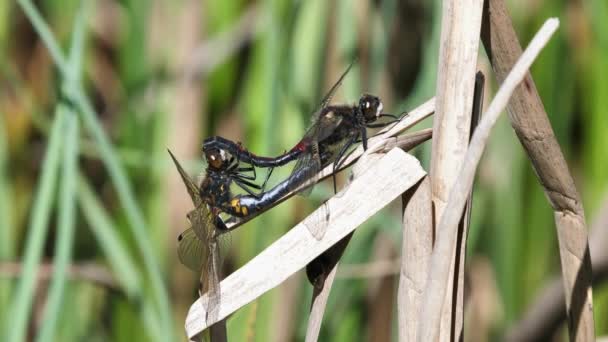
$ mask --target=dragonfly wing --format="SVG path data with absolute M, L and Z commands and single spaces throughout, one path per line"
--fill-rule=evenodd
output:
M 342 139 L 331 145 L 326 147 L 326 154 L 323 158 L 319 157 L 317 163 L 319 171 L 329 165 L 333 167 L 334 163 L 342 161 L 347 157 L 355 139 L 352 137 L 347 137 L 346 139 Z M 325 235 L 330 217 L 330 213 L 329 208 L 325 202 L 316 211 L 310 219 L 307 228 L 316 239 L 320 240 Z M 309 176 L 316 181 L 317 174 Z M 311 186 L 303 191 L 310 191 Z M 342 196 L 339 192 L 336 196 Z M 324 163 L 320 163 L 322 159 Z M 336 173 L 339 170 L 335 170 Z
M 325 234 L 327 230 L 328 224 L 330 218 L 330 214 L 329 209 L 326 202 L 325 202 L 318 207 L 308 220 L 307 219 L 305 225 L 313 237 L 318 240 L 321 240 Z
M 208 252 L 206 247 L 202 240 L 201 241 L 191 227 L 179 235 L 178 240 L 178 255 L 180 262 L 194 272 L 199 273 L 203 270 L 203 266 L 207 263 Z
M 345 77 L 350 71 L 352 67 L 356 61 L 356 59 L 354 59 L 349 65 L 336 82 L 330 89 L 326 94 L 322 100 L 319 106 L 319 108 L 325 108 L 331 101 L 336 91 L 341 85 Z
M 198 187 L 196 183 L 185 171 L 181 165 L 173 154 L 169 149 L 168 151 L 180 175 L 195 206 L 199 206 L 201 202 L 201 198 L 200 196 Z
M 206 244 L 210 241 L 210 239 L 215 233 L 216 228 L 215 225 L 215 216 L 211 212 L 208 207 L 206 203 L 203 203 L 195 209 L 189 212 L 187 216 L 191 223 L 193 229 L 198 238 Z
M 304 184 L 308 182 L 312 183 L 308 186 L 298 191 L 298 194 L 304 196 L 308 196 L 311 192 L 321 167 L 321 163 L 318 145 L 316 142 L 311 142 L 306 153 L 302 154 L 298 159 L 290 177 L 291 179 L 296 180 L 298 184 Z
M 210 241 L 209 247 L 209 254 L 208 259 L 211 261 L 207 263 L 207 268 L 201 276 L 202 284 L 206 284 L 206 291 L 208 300 L 207 307 L 207 320 L 216 321 L 219 314 L 220 296 L 221 262 L 220 257 L 220 248 L 216 238 L 215 238 Z

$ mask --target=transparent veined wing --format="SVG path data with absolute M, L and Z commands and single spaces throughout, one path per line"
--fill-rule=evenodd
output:
M 198 273 L 202 271 L 204 266 L 207 262 L 206 260 L 209 254 L 206 246 L 198 237 L 192 228 L 190 227 L 178 236 L 178 257 L 181 263 L 194 272 Z

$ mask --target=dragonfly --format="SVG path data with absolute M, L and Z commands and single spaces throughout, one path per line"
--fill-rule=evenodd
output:
M 226 202 L 222 202 L 220 206 L 223 211 L 238 217 L 247 217 L 268 207 L 289 193 L 307 182 L 312 184 L 299 192 L 304 195 L 309 194 L 320 170 L 329 165 L 333 165 L 332 175 L 335 194 L 337 193 L 336 172 L 346 160 L 347 153 L 359 140 L 367 151 L 367 129 L 384 127 L 401 120 L 397 116 L 383 112 L 383 104 L 378 97 L 368 94 L 363 94 L 356 105 L 330 105 L 331 99 L 352 67 L 352 62 L 320 102 L 319 108 L 313 116 L 312 123 L 302 139 L 290 150 L 276 157 L 258 156 L 244 148 L 242 144 L 220 137 L 210 137 L 203 142 L 203 151 L 227 152 L 256 167 L 279 167 L 293 161 L 297 162 L 290 176 L 269 190 L 255 195 L 237 195 Z M 351 234 L 333 248 L 329 250 L 307 266 L 307 276 L 314 286 L 323 286 L 324 276 L 333 266 L 331 254 L 341 254 L 351 236 Z M 318 225 L 309 229 L 314 236 L 322 235 L 315 230 L 325 231 L 323 222 L 327 221 L 328 212 L 325 219 L 317 219 Z M 386 122 L 377 122 L 382 118 L 391 118 Z
M 378 97 L 368 94 L 363 94 L 356 105 L 330 105 L 331 100 L 353 65 L 354 61 L 347 68 L 321 101 L 319 108 L 313 115 L 312 123 L 301 140 L 290 150 L 276 157 L 259 156 L 245 149 L 242 144 L 217 136 L 205 139 L 202 151 L 224 151 L 255 167 L 281 167 L 292 161 L 296 163 L 289 178 L 278 184 L 269 191 L 257 194 L 238 195 L 230 200 L 228 204 L 221 207 L 232 216 L 245 217 L 264 209 L 298 187 L 307 182 L 314 184 L 317 173 L 326 166 L 333 164 L 333 178 L 334 192 L 337 193 L 336 178 L 336 172 L 346 160 L 347 153 L 356 143 L 361 142 L 365 151 L 367 148 L 367 129 L 384 127 L 401 120 L 396 115 L 383 113 L 383 104 Z M 299 192 L 306 196 L 312 189 L 312 185 Z M 389 122 L 376 122 L 382 118 L 391 118 Z

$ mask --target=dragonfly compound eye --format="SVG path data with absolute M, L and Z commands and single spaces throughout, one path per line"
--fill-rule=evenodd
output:
M 224 158 L 223 153 L 219 150 L 216 149 L 206 150 L 205 154 L 208 164 L 212 167 L 216 169 L 220 169 L 223 167 L 224 163 Z
M 382 111 L 383 106 L 379 98 L 375 96 L 366 94 L 362 96 L 359 102 L 359 108 L 364 117 L 366 122 L 371 122 L 375 121 Z

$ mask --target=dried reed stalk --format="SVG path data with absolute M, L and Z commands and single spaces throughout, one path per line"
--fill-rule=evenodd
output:
M 449 192 L 457 181 L 457 171 L 461 168 L 469 142 L 471 117 L 481 24 L 483 0 L 443 0 L 442 5 L 442 20 L 436 96 L 436 115 L 433 126 L 433 142 L 430 173 L 434 223 L 439 221 L 443 214 Z M 454 257 L 449 256 L 453 263 L 449 271 L 450 286 L 445 298 L 442 312 L 439 339 L 443 341 L 450 340 L 458 340 L 462 332 L 463 321 L 464 249 L 466 238 L 463 225 L 454 228 L 460 230 L 459 235 L 463 237 L 452 248 Z
M 532 63 L 546 44 L 559 25 L 559 20 L 550 18 L 539 31 L 507 77 L 487 110 L 473 136 L 462 167 L 458 173 L 458 180 L 450 191 L 446 207 L 437 227 L 437 238 L 431 258 L 430 271 L 426 284 L 423 303 L 418 322 L 418 341 L 436 341 L 439 337 L 440 319 L 445 296 L 448 291 L 447 286 L 454 253 L 453 246 L 456 240 L 457 234 L 456 228 L 461 219 L 473 181 L 476 169 L 490 134 L 491 129 L 506 106 L 510 96 L 523 79 Z
M 398 309 L 399 341 L 406 342 L 416 341 L 417 335 L 418 316 L 423 298 L 423 293 L 428 275 L 433 243 L 433 231 L 430 180 L 426 176 L 419 184 L 402 195 L 403 208 L 403 229 L 401 263 L 398 294 Z
M 530 74 L 528 72 L 523 83 L 515 92 L 507 108 L 512 125 L 531 162 L 553 210 L 557 229 L 568 319 L 569 334 L 572 341 L 589 341 L 594 339 L 594 326 L 592 296 L 592 273 L 584 211 L 581 200 L 542 103 Z M 521 55 L 521 49 L 509 15 L 503 0 L 488 0 L 486 6 L 482 40 L 499 83 L 504 81 L 508 71 Z

